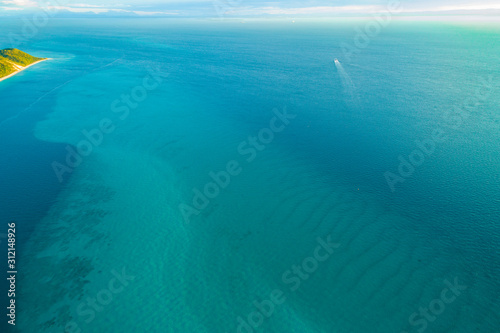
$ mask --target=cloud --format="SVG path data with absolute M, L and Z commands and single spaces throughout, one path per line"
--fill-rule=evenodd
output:
M 96 14 L 107 13 L 121 13 L 134 14 L 143 16 L 166 15 L 178 15 L 178 11 L 165 11 L 153 10 L 149 11 L 143 10 L 135 10 L 134 6 L 123 4 L 118 4 L 110 6 L 82 3 L 70 4 L 68 0 L 56 0 L 48 1 L 43 3 L 30 0 L 5 0 L 0 2 L 0 10 L 11 11 L 18 11 L 38 9 L 45 9 L 53 11 L 66 11 L 74 13 L 92 13 Z
M 5 4 L 3 5 L 8 5 L 20 7 L 38 7 L 38 3 L 34 1 L 28 0 L 6 0 L 4 1 L 0 1 L 0 3 Z
M 144 11 L 130 11 L 138 15 L 146 16 L 161 15 L 179 15 L 179 12 L 173 11 L 150 11 L 152 12 Z
M 109 8 L 102 6 L 75 6 L 52 6 L 46 7 L 51 10 L 60 11 L 65 10 L 74 13 L 93 13 L 97 14 L 108 13 L 115 13 L 134 14 L 142 16 L 173 15 L 177 15 L 180 13 L 173 11 L 141 11 L 129 10 L 117 8 Z
M 51 10 L 65 10 L 76 13 L 88 13 L 92 12 L 96 14 L 110 12 L 110 11 L 119 12 L 127 12 L 126 10 L 120 9 L 110 8 L 106 8 L 98 6 L 97 7 L 91 6 L 84 7 L 62 6 L 48 6 L 47 8 Z
M 271 1 L 265 0 L 147 0 L 143 2 L 136 0 L 97 0 L 0 0 L 0 12 L 29 11 L 44 9 L 64 10 L 73 13 L 87 13 L 134 14 L 140 16 L 164 16 L 181 15 L 187 17 L 214 17 L 221 13 L 228 17 L 293 16 L 314 17 L 366 15 L 384 12 L 391 0 L 356 0 L 348 2 L 344 0 L 337 0 L 332 4 L 332 0 L 311 0 L 304 2 L 296 0 Z M 422 0 L 411 2 L 400 0 L 403 7 L 401 13 L 408 15 L 449 15 L 453 13 L 468 14 L 489 13 L 500 10 L 500 5 L 497 1 L 483 0 L 478 3 L 457 4 L 451 0 Z M 70 3 L 73 1 L 84 1 L 86 2 Z
M 477 4 L 473 5 L 462 5 L 454 6 L 456 5 L 438 7 L 433 11 L 453 11 L 462 10 L 466 11 L 481 10 L 496 9 L 500 9 L 500 4 Z
M 232 9 L 227 11 L 226 14 L 233 15 L 306 15 L 329 14 L 342 14 L 365 13 L 375 13 L 384 10 L 384 6 L 370 5 L 368 6 L 325 6 L 311 7 L 291 8 L 269 7 L 252 8 L 248 7 L 237 9 Z
M 1 10 L 12 11 L 16 11 L 23 10 L 23 8 L 17 7 L 0 7 Z

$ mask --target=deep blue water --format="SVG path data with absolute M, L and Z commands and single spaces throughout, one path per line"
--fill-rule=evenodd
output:
M 281 290 L 286 298 L 267 319 L 252 329 L 257 332 L 419 332 L 469 332 L 495 332 L 500 324 L 498 297 L 500 196 L 499 29 L 494 26 L 395 22 L 370 40 L 370 44 L 348 59 L 341 45 L 353 45 L 354 27 L 364 22 L 230 22 L 143 20 L 54 20 L 20 48 L 34 55 L 54 58 L 0 83 L 0 120 L 2 189 L 0 193 L 2 221 L 18 220 L 19 280 L 18 331 L 23 332 L 103 332 L 239 332 L 244 332 L 257 303 L 268 299 L 273 290 Z M 226 169 L 229 161 L 237 161 L 241 171 L 187 224 L 178 205 L 193 205 L 193 196 L 212 180 L 210 174 Z M 61 184 L 52 169 L 52 162 L 65 163 L 67 148 L 76 149 L 86 138 L 83 132 L 98 129 L 104 119 L 114 126 Z M 306 262 L 318 245 L 317 237 L 329 237 L 339 245 L 327 260 L 318 264 L 294 291 L 285 275 L 292 265 Z M 384 174 L 398 174 L 399 156 L 408 161 L 420 142 L 432 139 L 435 129 L 443 133 L 405 181 L 397 183 L 392 192 Z M 292 116 L 271 141 L 254 149 L 255 159 L 240 153 L 240 145 L 267 127 L 285 109 Z M 455 279 L 467 287 L 431 321 L 418 312 L 420 307 L 429 307 Z M 128 105 L 120 99 L 144 86 L 145 77 L 150 84 L 161 81 L 140 100 Z M 110 282 L 123 270 L 133 277 L 119 292 L 111 292 Z M 0 22 L 4 34 L 0 48 L 8 47 L 8 33 L 20 31 L 19 21 Z M 484 95 L 474 107 L 464 107 L 481 87 Z M 98 298 L 98 307 L 89 306 L 89 299 Z

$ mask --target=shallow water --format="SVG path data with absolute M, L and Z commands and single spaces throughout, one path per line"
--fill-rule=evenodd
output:
M 26 222 L 31 230 L 22 244 L 18 331 L 27 332 L 115 332 L 239 332 L 247 330 L 239 318 L 245 319 L 277 289 L 285 299 L 254 331 L 259 332 L 417 332 L 425 324 L 408 322 L 412 314 L 441 296 L 441 291 L 456 280 L 467 287 L 433 320 L 424 321 L 428 332 L 494 332 L 500 324 L 498 299 L 500 190 L 498 55 L 499 30 L 447 25 L 394 23 L 352 59 L 342 59 L 341 43 L 353 43 L 353 26 L 337 23 L 257 23 L 138 21 L 116 20 L 105 22 L 90 20 L 55 20 L 30 44 L 31 52 L 55 59 L 0 84 L 2 100 L 34 81 L 42 88 L 27 93 L 33 101 L 43 96 L 39 112 L 47 117 L 29 126 L 19 121 L 8 126 L 29 127 L 38 141 L 57 145 L 57 154 L 49 159 L 65 165 L 66 150 L 82 147 L 83 133 L 100 127 L 104 118 L 114 126 L 68 174 L 62 188 L 54 172 L 41 177 L 58 193 L 44 217 Z M 397 172 L 400 155 L 406 158 L 438 128 L 445 137 L 405 181 L 396 185 L 392 193 L 383 173 Z M 223 171 L 234 160 L 240 171 L 186 223 L 179 204 L 194 206 L 195 193 L 213 181 L 209 173 Z M 293 283 L 286 272 L 310 257 L 318 246 L 318 236 L 338 244 L 329 257 Z M 488 87 L 489 95 L 459 123 L 444 117 L 446 111 L 463 104 L 482 84 Z M 250 141 L 286 110 L 290 117 L 268 142 L 252 150 Z M 146 78 L 152 83 L 155 77 L 162 82 L 137 103 L 118 102 L 124 94 L 138 93 Z M 10 100 L 6 118 L 27 107 Z M 332 59 L 339 58 L 345 72 L 339 72 Z M 118 289 L 116 276 L 129 276 Z

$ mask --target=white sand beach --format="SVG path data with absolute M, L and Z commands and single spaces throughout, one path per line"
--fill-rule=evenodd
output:
M 14 64 L 15 66 L 18 70 L 15 72 L 7 76 L 0 78 L 0 82 L 5 80 L 25 70 L 30 67 L 35 65 L 41 62 L 49 60 L 52 60 L 52 58 L 46 58 L 33 63 L 25 67 Z

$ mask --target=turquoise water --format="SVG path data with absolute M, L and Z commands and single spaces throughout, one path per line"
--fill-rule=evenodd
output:
M 340 45 L 353 44 L 354 26 L 364 23 L 292 22 L 234 22 L 117 20 L 54 20 L 21 49 L 36 55 L 53 58 L 0 84 L 2 150 L 6 150 L 1 165 L 10 182 L 0 193 L 3 202 L 17 191 L 7 217 L 23 225 L 19 241 L 18 321 L 15 329 L 20 332 L 402 332 L 496 332 L 500 326 L 499 241 L 500 200 L 499 27 L 394 22 L 349 60 Z M 384 173 L 398 173 L 399 155 L 407 159 L 437 129 L 443 134 L 413 173 L 390 189 Z M 69 173 L 62 173 L 62 184 L 52 169 L 54 161 L 67 166 L 66 153 L 83 147 L 84 131 L 94 133 L 99 127 L 108 129 Z M 202 207 L 194 207 L 195 194 L 213 180 L 210 174 L 230 169 L 235 172 Z M 325 261 L 310 261 L 319 245 L 317 237 L 335 244 Z M 448 112 L 474 98 L 478 87 L 485 93 L 479 104 L 460 113 Z M 271 299 L 278 299 L 269 318 L 253 314 Z M 1 30 L 17 32 L 19 23 L 3 21 Z M 180 208 L 188 205 L 197 210 L 187 221 Z M 121 98 L 134 92 L 139 98 L 126 104 Z M 252 149 L 250 141 L 261 132 L 262 141 Z M 292 266 L 304 264 L 306 272 L 294 273 Z M 418 309 L 430 307 L 435 310 L 426 317 Z M 456 280 L 463 289 L 448 290 Z M 7 47 L 7 39 L 0 39 L 0 48 Z M 279 119 L 286 112 L 290 119 Z

